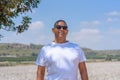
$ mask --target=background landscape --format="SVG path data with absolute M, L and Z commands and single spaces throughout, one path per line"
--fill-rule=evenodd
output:
M 22 6 L 16 6 L 21 8 L 17 9 L 16 11 L 15 2 L 12 6 L 9 1 L 26 1 L 28 0 L 2 0 L 0 2 L 1 3 L 0 8 L 0 23 L 5 23 L 3 22 L 9 23 L 3 18 L 7 17 L 6 18 L 8 21 L 10 17 L 10 14 L 16 25 L 20 25 L 22 20 L 21 18 L 25 15 L 30 16 L 32 19 L 30 24 L 28 30 L 24 32 L 19 34 L 18 32 L 14 31 L 10 31 L 8 27 L 0 26 L 0 80 L 36 80 L 36 74 L 37 66 L 35 65 L 35 61 L 41 47 L 46 44 L 50 43 L 54 38 L 53 34 L 51 30 L 55 21 L 61 19 L 65 20 L 67 22 L 69 31 L 67 38 L 70 41 L 79 44 L 84 51 L 86 55 L 87 59 L 86 63 L 88 72 L 89 80 L 120 80 L 120 47 L 119 43 L 120 39 L 120 0 L 40 0 L 40 3 L 36 9 L 32 9 L 32 13 L 29 12 L 21 15 L 15 13 L 20 11 L 24 12 L 23 8 L 20 7 Z M 11 14 L 10 10 L 15 12 L 14 17 Z M 3 2 L 7 3 L 9 4 L 4 5 Z M 26 4 L 27 5 L 29 5 L 28 1 Z M 5 16 L 3 16 L 4 12 Z M 5 9 L 7 8 L 8 10 Z M 17 18 L 15 17 L 18 16 Z
M 1 66 L 8 65 L 15 65 L 16 62 L 16 64 L 20 63 L 19 64 L 23 62 L 29 63 L 31 62 L 32 64 L 35 60 L 40 50 L 40 49 L 43 45 L 30 44 L 30 45 L 15 43 L 0 43 L 0 64 Z M 93 61 L 120 61 L 120 52 L 119 48 L 118 50 L 94 50 L 87 48 L 82 48 L 85 53 L 88 60 L 88 62 Z
M 40 49 L 43 45 L 39 45 L 33 44 L 28 45 L 15 43 L 0 43 L 0 79 L 3 80 L 34 80 L 36 79 L 36 75 L 37 67 L 35 64 L 35 61 L 38 53 Z M 120 78 L 120 50 L 94 50 L 87 48 L 82 48 L 84 51 L 87 57 L 87 61 L 86 64 L 88 72 L 89 80 L 119 80 Z M 80 76 L 77 77 L 80 78 Z

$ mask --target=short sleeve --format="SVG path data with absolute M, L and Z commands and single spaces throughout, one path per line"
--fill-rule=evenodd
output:
M 39 53 L 36 60 L 36 64 L 41 66 L 45 66 L 45 61 L 46 63 L 45 58 L 45 52 L 43 48 L 42 48 Z
M 80 47 L 79 52 L 80 54 L 79 58 L 79 62 L 83 62 L 86 61 L 86 57 L 84 52 Z

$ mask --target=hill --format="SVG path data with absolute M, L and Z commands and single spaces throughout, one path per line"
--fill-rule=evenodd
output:
M 43 45 L 38 45 L 32 44 L 28 45 L 15 43 L 9 44 L 11 43 L 0 43 L 0 56 L 33 56 L 37 54 L 38 53 L 40 49 Z
M 13 57 L 11 58 L 16 57 L 18 58 L 19 56 L 20 58 L 23 57 L 21 58 L 26 57 L 24 58 L 29 57 L 36 57 L 41 47 L 43 47 L 43 45 L 30 44 L 30 45 L 15 43 L 0 43 L 0 56 L 2 60 L 2 57 Z M 101 59 L 110 60 L 115 59 L 120 60 L 120 50 L 94 50 L 87 48 L 82 48 L 86 55 L 88 59 Z

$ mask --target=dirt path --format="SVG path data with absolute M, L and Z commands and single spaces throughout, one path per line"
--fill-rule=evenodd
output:
M 120 62 L 90 62 L 92 63 L 87 63 L 87 67 L 89 76 L 89 80 L 119 80 L 120 78 Z M 36 72 L 37 66 L 33 65 L 29 65 L 25 66 L 14 66 L 4 67 L 0 67 L 0 80 L 35 80 L 36 74 Z

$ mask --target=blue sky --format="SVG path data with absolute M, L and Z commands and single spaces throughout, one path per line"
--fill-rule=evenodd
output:
M 119 3 L 120 5 L 120 0 L 42 0 L 37 9 L 33 9 L 33 11 L 34 12 L 26 14 L 32 17 L 32 22 L 30 25 L 30 26 L 29 30 L 21 34 L 17 34 L 14 32 L 9 32 L 3 31 L 1 30 L 0 34 L 4 35 L 5 36 L 0 42 L 1 43 L 16 43 L 31 44 L 29 43 L 38 44 L 47 44 L 54 40 L 54 36 L 51 30 L 55 21 L 59 19 L 64 19 L 68 24 L 69 29 L 69 33 L 67 39 L 78 44 L 82 47 L 85 47 L 97 50 L 112 49 L 120 49 L 120 43 L 119 45 L 120 37 L 120 8 Z M 16 24 L 19 24 L 20 19 L 19 18 L 16 20 Z

